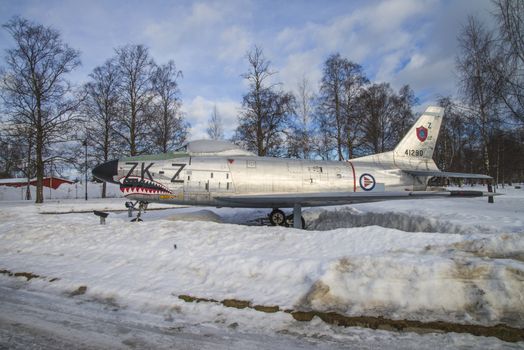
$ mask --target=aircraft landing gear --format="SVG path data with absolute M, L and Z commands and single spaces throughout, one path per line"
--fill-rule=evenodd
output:
M 293 214 L 286 216 L 282 210 L 276 208 L 268 215 L 270 222 L 273 226 L 282 226 L 303 229 L 305 228 L 305 221 L 301 214 L 301 207 L 297 206 L 294 210 Z M 300 222 L 296 224 L 294 222 L 294 217 L 300 218 Z
M 145 212 L 149 203 L 148 202 L 140 201 L 138 203 L 139 204 L 138 209 L 137 217 L 131 220 L 131 222 L 142 222 L 141 216 L 142 212 Z M 137 203 L 136 202 L 134 204 L 130 202 L 126 202 L 126 207 L 130 208 L 129 207 L 130 204 L 133 208 L 135 207 Z
M 286 218 L 285 213 L 281 210 L 276 208 L 269 214 L 269 218 L 270 222 L 273 226 L 286 226 Z
M 286 216 L 286 226 L 291 227 L 303 229 L 305 228 L 305 220 L 302 215 L 301 217 L 300 215 L 301 223 L 300 221 L 301 226 L 299 227 L 295 227 L 294 222 L 294 216 L 293 214 Z

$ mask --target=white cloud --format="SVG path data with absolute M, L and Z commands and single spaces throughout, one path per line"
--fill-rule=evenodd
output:
M 223 123 L 225 137 L 227 138 L 231 137 L 237 125 L 237 118 L 240 107 L 240 102 L 229 100 L 223 100 L 215 101 L 209 100 L 201 96 L 197 96 L 190 101 L 187 101 L 182 108 L 186 118 L 191 124 L 190 137 L 192 140 L 209 138 L 207 134 L 208 121 L 212 114 L 215 105 Z
M 317 81 L 321 74 L 322 63 L 330 53 L 340 52 L 343 56 L 363 65 L 370 60 L 377 62 L 376 68 L 371 71 L 372 77 L 382 80 L 391 79 L 400 63 L 410 52 L 417 39 L 418 33 L 409 31 L 405 28 L 406 22 L 416 20 L 417 17 L 430 12 L 433 1 L 396 0 L 375 3 L 346 14 L 341 14 L 331 21 L 323 23 L 314 23 L 310 22 L 301 27 L 286 27 L 278 33 L 276 42 L 284 52 L 288 52 L 282 71 L 282 78 L 286 84 L 293 84 L 305 73 Z
M 253 40 L 251 35 L 246 29 L 239 26 L 232 26 L 223 30 L 220 37 L 220 44 L 218 50 L 218 56 L 222 61 L 237 62 L 244 58 L 246 52 L 250 47 Z
M 435 0 L 395 0 L 387 1 L 380 2 L 377 6 L 364 7 L 362 11 L 358 11 L 355 14 L 361 24 L 366 25 L 372 33 L 380 35 L 389 34 L 392 32 L 397 32 L 402 28 L 406 21 L 412 20 L 414 16 L 422 14 L 427 14 L 431 12 L 436 2 Z
M 195 3 L 192 7 L 192 14 L 188 18 L 187 22 L 190 27 L 199 26 L 207 26 L 212 25 L 222 20 L 224 14 L 221 12 L 219 7 L 212 6 L 211 4 L 203 3 Z
M 336 52 L 364 66 L 371 81 L 390 82 L 395 89 L 407 83 L 415 89 L 415 93 L 433 91 L 432 96 L 455 93 L 454 58 L 456 54 L 456 37 L 462 24 L 472 7 L 470 2 L 462 1 L 444 3 L 433 0 L 385 0 L 369 3 L 351 12 L 342 13 L 330 21 L 308 22 L 302 25 L 284 27 L 279 31 L 275 43 L 279 48 L 273 48 L 273 52 L 286 54 L 280 60 L 280 76 L 285 85 L 294 86 L 303 74 L 316 78 L 315 84 L 321 75 L 322 64 L 329 54 Z M 481 0 L 478 6 L 486 11 L 489 6 L 486 0 Z
M 423 92 L 433 91 L 427 97 L 428 101 L 420 101 L 427 103 L 435 102 L 439 96 L 453 95 L 456 91 L 456 77 L 453 69 L 454 65 L 454 57 L 432 58 L 419 55 L 415 55 L 412 60 L 399 74 L 394 77 L 394 81 L 398 86 L 408 84 L 416 91 Z
M 143 39 L 163 55 L 172 55 L 175 51 L 190 57 L 189 62 L 200 57 L 220 57 L 221 43 L 227 44 L 239 39 L 241 44 L 249 37 L 238 23 L 244 17 L 237 15 L 238 9 L 234 4 L 241 1 L 232 1 L 224 3 L 207 1 L 195 3 L 188 8 L 173 3 L 165 10 L 168 14 L 163 14 L 161 21 L 154 18 L 150 18 L 143 34 Z
M 316 84 L 321 78 L 322 74 L 320 69 L 318 52 L 312 51 L 290 54 L 288 57 L 284 67 L 280 70 L 279 75 L 284 83 L 284 88 L 287 90 L 296 91 L 298 83 L 305 77 L 310 83 L 312 88 L 316 89 Z
M 206 124 L 214 101 L 234 101 L 237 107 L 246 88 L 240 75 L 246 71 L 245 52 L 256 44 L 262 47 L 274 70 L 279 71 L 276 81 L 282 81 L 286 90 L 295 89 L 297 83 L 305 74 L 315 88 L 320 79 L 323 61 L 334 52 L 363 65 L 371 80 L 390 81 L 395 89 L 408 83 L 418 92 L 441 94 L 455 94 L 454 58 L 457 50 L 456 37 L 468 14 L 480 15 L 482 20 L 494 21 L 489 13 L 492 0 L 466 0 L 448 1 L 426 0 L 386 0 L 353 2 L 309 3 L 265 3 L 246 0 L 167 2 L 154 0 L 150 3 L 136 2 L 122 3 L 95 1 L 90 2 L 50 0 L 45 2 L 30 0 L 22 2 L 6 2 L 0 17 L 3 24 L 16 13 L 43 24 L 53 26 L 61 32 L 65 41 L 82 52 L 83 67 L 73 74 L 75 80 L 85 80 L 92 69 L 114 54 L 113 48 L 129 43 L 141 43 L 148 46 L 154 59 L 161 63 L 172 58 L 185 75 L 181 85 L 185 105 L 194 107 L 195 113 L 207 114 L 202 118 Z M 10 44 L 3 30 L 0 36 L 0 48 L 6 48 Z M 224 114 L 233 115 L 236 124 L 236 109 L 232 112 L 226 109 Z M 195 135 L 205 135 L 198 131 L 194 124 Z

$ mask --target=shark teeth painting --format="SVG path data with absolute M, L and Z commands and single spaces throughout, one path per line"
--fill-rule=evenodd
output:
M 152 195 L 163 194 L 171 194 L 172 192 L 165 186 L 155 181 L 149 179 L 143 178 L 136 176 L 129 176 L 119 180 L 120 184 L 120 189 L 125 195 L 138 194 Z

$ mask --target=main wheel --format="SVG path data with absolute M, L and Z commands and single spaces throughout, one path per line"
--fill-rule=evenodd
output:
M 279 209 L 274 209 L 269 215 L 269 219 L 270 221 L 273 226 L 285 226 L 286 224 L 286 217 L 283 211 Z
M 288 227 L 294 227 L 294 216 L 293 214 L 286 216 L 286 223 Z M 301 225 L 300 229 L 304 229 L 305 227 L 305 221 L 302 215 L 301 217 Z

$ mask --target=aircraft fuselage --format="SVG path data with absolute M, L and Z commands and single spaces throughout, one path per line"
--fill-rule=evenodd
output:
M 124 196 L 132 200 L 178 204 L 222 206 L 215 198 L 226 195 L 255 194 L 337 192 L 381 191 L 403 191 L 424 190 L 427 182 L 410 175 L 397 168 L 392 164 L 385 164 L 378 159 L 364 158 L 346 162 L 286 159 L 266 157 L 246 156 L 210 156 L 188 157 L 182 156 L 169 159 L 156 159 L 152 156 L 144 157 L 130 157 L 118 161 L 118 171 L 112 180 L 119 183 Z M 245 205 L 253 208 L 258 205 Z

